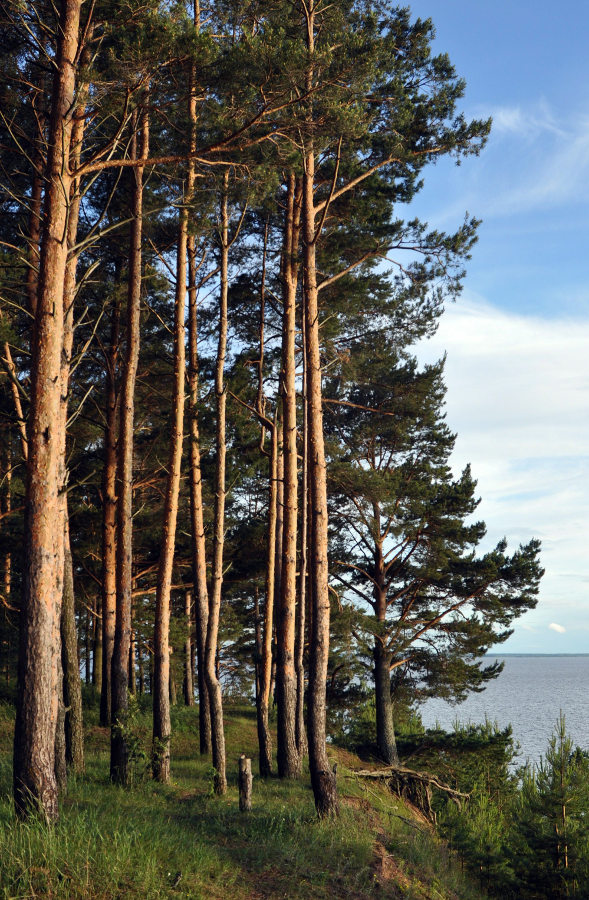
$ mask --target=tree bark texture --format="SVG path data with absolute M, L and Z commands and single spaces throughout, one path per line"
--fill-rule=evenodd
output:
M 189 346 L 189 411 L 190 417 L 189 440 L 189 466 L 193 580 L 195 595 L 195 630 L 198 682 L 199 712 L 199 731 L 200 753 L 206 756 L 212 752 L 211 718 L 209 695 L 205 673 L 205 653 L 209 608 L 206 560 L 206 547 L 203 510 L 198 401 L 199 375 L 198 362 L 198 299 L 195 237 L 191 233 L 188 237 L 189 282 L 188 342 Z M 191 124 L 191 152 L 196 151 L 196 73 L 192 68 L 190 82 L 189 117 Z M 195 30 L 200 30 L 200 8 L 196 2 L 194 12 Z M 190 163 L 188 178 L 194 178 L 194 167 Z
M 26 570 L 24 576 L 20 637 L 19 680 L 14 746 L 14 798 L 17 815 L 25 816 L 34 809 L 51 822 L 58 817 L 58 795 L 54 769 L 55 738 L 58 710 L 59 629 L 63 572 L 63 530 L 56 526 L 60 521 L 64 439 L 62 435 L 60 405 L 64 315 L 64 284 L 68 247 L 67 219 L 72 179 L 69 173 L 69 152 L 73 122 L 75 84 L 81 0 L 64 0 L 61 4 L 48 135 L 45 204 L 31 359 L 31 399 L 28 435 L 29 452 L 27 466 L 25 542 Z
M 24 416 L 20 393 L 20 388 L 12 355 L 9 343 L 6 341 L 4 344 L 4 360 L 8 373 L 11 385 L 11 390 L 20 437 L 21 443 L 22 457 L 26 462 L 28 455 L 28 447 L 26 425 L 26 421 Z
M 260 686 L 257 709 L 257 718 L 259 753 L 259 769 L 261 777 L 269 777 L 272 769 L 272 741 L 268 723 L 269 701 L 271 690 L 272 668 L 272 646 L 274 611 L 274 600 L 277 502 L 277 465 L 278 447 L 277 424 L 275 420 L 270 436 L 268 520 L 264 619 L 260 668 Z
M 41 220 L 43 189 L 43 180 L 40 173 L 42 169 L 42 158 L 38 152 L 35 158 L 36 166 L 34 170 L 30 201 L 29 230 L 29 249 L 28 256 L 29 266 L 27 272 L 27 293 L 29 309 L 34 318 L 36 311 L 40 256 Z
M 75 601 L 72 558 L 68 520 L 66 515 L 64 526 L 64 571 L 63 598 L 61 618 L 62 658 L 63 674 L 63 699 L 65 707 L 65 725 L 66 759 L 74 772 L 79 773 L 84 770 L 84 746 L 81 683 L 79 669 L 76 623 L 75 618 Z
M 374 665 L 377 745 L 379 758 L 386 764 L 395 766 L 399 764 L 399 759 L 396 744 L 390 685 L 391 676 L 390 672 L 391 656 L 385 649 L 377 635 L 375 639 L 374 652 Z
M 316 258 L 316 217 L 314 201 L 315 153 L 312 138 L 308 137 L 305 153 L 303 183 L 303 228 L 304 302 L 308 399 L 310 522 L 309 570 L 312 604 L 312 621 L 309 651 L 308 732 L 310 774 L 317 812 L 320 817 L 335 815 L 339 810 L 335 776 L 330 767 L 326 747 L 326 686 L 329 646 L 330 606 L 328 587 L 328 525 L 327 492 L 322 407 L 322 386 Z M 309 0 L 306 6 L 308 52 L 311 61 L 314 53 L 315 0 Z M 309 63 L 306 88 L 312 94 L 313 78 L 312 63 Z M 313 125 L 311 112 L 310 133 Z
M 276 677 L 278 773 L 281 777 L 296 778 L 301 775 L 302 760 L 298 749 L 296 732 L 297 680 L 295 665 L 296 580 L 297 558 L 298 480 L 295 343 L 296 333 L 296 299 L 298 279 L 298 254 L 300 223 L 300 188 L 292 172 L 288 183 L 287 206 L 282 255 L 283 309 L 281 389 L 283 417 L 283 487 L 281 564 L 277 645 Z
M 2 515 L 0 522 L 0 532 L 8 530 L 12 505 L 12 463 L 11 430 L 10 424 L 3 427 L 3 438 L 1 448 L 1 474 L 2 483 L 0 489 L 0 511 Z M 10 599 L 12 583 L 12 558 L 9 548 L 4 553 L 2 561 L 1 584 L 0 592 L 6 604 L 10 605 Z M 6 661 L 6 672 L 8 680 L 10 669 L 7 646 Z
M 117 484 L 117 528 L 115 633 L 111 669 L 111 752 L 110 771 L 111 779 L 119 783 L 128 783 L 128 749 L 124 731 L 128 707 L 129 675 L 129 658 L 131 639 L 132 586 L 132 496 L 134 417 L 134 398 L 140 339 L 139 335 L 141 286 L 142 244 L 143 166 L 133 168 L 132 177 L 134 181 L 127 302 L 127 326 L 125 356 L 122 378 Z M 142 116 L 140 158 L 147 158 L 149 138 L 147 115 Z M 137 138 L 133 135 L 131 154 L 137 160 Z
M 184 666 L 184 674 L 183 689 L 185 706 L 194 706 L 193 666 L 193 627 L 192 604 L 192 594 L 186 591 L 185 598 L 185 613 L 187 633 L 184 649 L 185 653 Z
M 303 397 L 302 450 L 300 546 L 299 603 L 295 652 L 295 660 L 297 684 L 296 740 L 298 752 L 302 759 L 308 748 L 305 721 L 305 674 L 304 665 L 305 639 L 307 623 L 308 592 L 307 587 L 308 531 L 308 508 L 308 432 L 306 355 L 305 351 L 306 333 L 303 314 L 301 324 L 303 351 Z
M 185 392 L 185 326 L 188 214 L 187 208 L 185 204 L 180 211 L 177 246 L 176 284 L 174 330 L 174 374 L 172 408 L 173 419 L 170 444 L 164 515 L 163 533 L 157 580 L 154 643 L 153 734 L 153 751 L 152 766 L 154 778 L 161 782 L 168 783 L 170 776 L 170 748 L 171 732 L 170 709 L 170 659 L 169 634 L 171 589 L 182 460 Z M 184 197 L 185 203 L 191 199 L 189 195 Z
M 216 413 L 216 445 L 215 497 L 211 593 L 205 652 L 205 674 L 209 696 L 211 716 L 213 766 L 215 770 L 214 788 L 217 794 L 223 795 L 227 789 L 222 697 L 221 687 L 216 670 L 220 609 L 222 597 L 225 507 L 226 486 L 225 482 L 226 460 L 226 387 L 224 381 L 224 370 L 226 354 L 228 316 L 227 310 L 228 290 L 228 263 L 229 251 L 228 228 L 228 173 L 223 179 L 223 192 L 221 202 L 221 223 L 220 232 L 221 254 L 221 281 L 219 303 L 219 327 L 215 379 Z
M 192 570 L 195 595 L 195 625 L 199 710 L 199 732 L 200 754 L 209 755 L 212 749 L 210 704 L 205 674 L 205 650 L 209 609 L 209 598 L 207 580 L 206 549 L 203 508 L 198 401 L 198 297 L 196 281 L 195 241 L 193 235 L 189 235 L 188 243 L 189 265 L 189 313 L 188 318 L 189 338 L 189 459 Z
M 92 605 L 93 613 L 93 648 L 92 652 L 93 656 L 92 684 L 99 696 L 101 692 L 102 682 L 102 609 L 100 596 L 94 596 Z
M 79 178 L 74 178 L 71 184 L 67 228 L 68 253 L 64 281 L 63 347 L 61 356 L 60 431 L 61 444 L 60 457 L 60 481 L 63 486 L 60 496 L 60 517 L 59 526 L 62 530 L 64 544 L 63 557 L 64 561 L 62 605 L 60 629 L 63 676 L 63 697 L 65 709 L 65 730 L 66 760 L 75 772 L 82 772 L 84 768 L 82 702 L 76 629 L 72 555 L 71 550 L 66 486 L 67 482 L 66 459 L 66 435 L 69 410 L 69 387 L 74 335 L 74 307 L 76 295 L 77 267 L 80 254 L 75 251 L 77 237 L 81 198 Z M 88 83 L 83 83 L 79 87 L 71 135 L 71 143 L 69 157 L 70 169 L 75 170 L 79 165 L 84 134 Z M 87 51 L 82 50 L 81 65 L 87 64 Z M 94 630 L 96 620 L 92 617 L 92 626 Z M 89 660 L 87 654 L 86 665 L 88 673 Z
M 251 764 L 251 759 L 247 758 L 243 753 L 239 759 L 239 805 L 240 811 L 244 812 L 251 811 L 252 807 L 252 792 L 253 778 Z
M 66 730 L 65 729 L 66 709 L 64 701 L 63 686 L 63 673 L 60 665 L 58 663 L 58 688 L 57 711 L 57 720 L 55 736 L 55 761 L 54 765 L 56 782 L 59 795 L 63 797 L 67 792 Z
M 374 664 L 377 747 L 380 759 L 388 765 L 399 766 L 399 759 L 396 744 L 390 684 L 391 678 L 391 652 L 386 648 L 385 638 L 376 633 L 374 645 Z M 387 605 L 386 582 L 382 542 L 382 538 L 377 537 L 375 542 L 374 559 L 374 590 L 373 601 L 377 622 L 384 627 L 386 619 Z M 375 537 L 382 534 L 379 504 L 375 503 L 373 507 Z
M 272 648 L 274 613 L 276 541 L 278 453 L 277 415 L 270 430 L 268 510 L 268 524 L 266 549 L 265 599 L 263 629 L 259 617 L 259 607 L 256 589 L 256 640 L 259 647 L 259 660 L 257 668 L 256 697 L 257 725 L 259 752 L 259 770 L 261 777 L 268 777 L 272 770 L 272 740 L 268 722 L 272 664 Z M 260 450 L 265 453 L 266 424 L 264 382 L 266 296 L 267 247 L 269 226 L 267 221 L 265 225 L 260 296 L 258 381 L 256 409 L 261 424 L 260 439 Z
M 100 725 L 107 726 L 111 724 L 111 706 L 112 702 L 111 679 L 112 656 L 114 643 L 117 589 L 116 584 L 116 530 L 117 508 L 116 486 L 117 472 L 117 420 L 118 406 L 116 384 L 116 375 L 120 333 L 120 305 L 116 299 L 111 314 L 111 330 L 109 348 L 106 357 L 106 421 L 104 435 L 104 465 L 102 483 L 102 501 L 103 507 L 102 530 L 102 676 L 100 711 Z

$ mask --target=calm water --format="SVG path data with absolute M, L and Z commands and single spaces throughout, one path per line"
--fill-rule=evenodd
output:
M 422 707 L 421 714 L 425 727 L 433 727 L 437 722 L 445 729 L 450 730 L 457 719 L 462 723 L 483 723 L 486 717 L 504 727 L 511 723 L 514 738 L 522 746 L 518 762 L 537 761 L 545 751 L 561 709 L 565 716 L 567 731 L 575 744 L 589 751 L 589 655 L 569 656 L 515 656 L 496 656 L 506 664 L 500 676 L 488 685 L 482 693 L 472 694 L 461 704 L 453 706 L 444 701 L 432 699 Z

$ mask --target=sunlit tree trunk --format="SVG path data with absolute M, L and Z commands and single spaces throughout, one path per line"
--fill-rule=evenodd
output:
M 170 602 L 182 460 L 185 392 L 185 323 L 187 260 L 188 211 L 186 205 L 191 199 L 193 179 L 189 178 L 183 206 L 180 211 L 177 244 L 176 284 L 174 330 L 174 378 L 172 404 L 173 420 L 168 465 L 163 531 L 157 581 L 154 641 L 154 668 L 153 745 L 152 766 L 154 779 L 168 783 L 170 775 L 170 746 L 171 732 L 170 709 L 170 659 L 169 636 Z
M 106 361 L 106 422 L 104 434 L 104 465 L 102 481 L 102 504 L 103 508 L 102 529 L 102 677 L 100 709 L 100 724 L 107 727 L 111 722 L 111 706 L 112 702 L 111 681 L 111 671 L 115 629 L 116 601 L 116 533 L 117 504 L 116 489 L 117 457 L 117 406 L 116 375 L 120 333 L 120 304 L 116 298 L 112 311 L 110 341 Z
M 226 388 L 224 380 L 228 318 L 227 310 L 229 241 L 228 234 L 228 173 L 223 178 L 223 190 L 221 202 L 220 245 L 220 283 L 218 337 L 215 377 L 216 417 L 216 452 L 215 495 L 211 592 L 205 652 L 205 674 L 209 696 L 211 716 L 213 766 L 215 770 L 214 786 L 216 794 L 225 794 L 227 785 L 226 778 L 225 743 L 223 720 L 222 694 L 216 666 L 220 609 L 222 596 L 226 485 L 225 481 L 226 465 Z
M 195 629 L 199 708 L 199 738 L 201 755 L 212 753 L 210 705 L 205 674 L 205 650 L 209 609 L 209 598 L 207 581 L 206 550 L 203 507 L 198 404 L 198 337 L 195 245 L 194 236 L 190 235 L 188 242 L 189 264 L 189 436 L 189 464 L 192 566 L 195 595 Z
M 269 480 L 268 515 L 267 548 L 264 617 L 261 649 L 260 672 L 260 685 L 258 697 L 257 714 L 259 753 L 259 769 L 261 777 L 269 777 L 272 769 L 272 741 L 268 723 L 269 705 L 272 675 L 272 645 L 274 614 L 274 596 L 276 539 L 278 447 L 276 419 L 270 433 Z
M 188 590 L 185 595 L 185 616 L 187 632 L 184 644 L 184 671 L 183 692 L 185 705 L 190 706 L 194 706 L 193 666 L 193 626 L 192 603 L 192 595 Z
M 308 495 L 308 436 L 306 356 L 305 352 L 306 334 L 303 314 L 301 324 L 303 352 L 303 382 L 302 399 L 303 411 L 302 434 L 302 456 L 300 536 L 300 562 L 298 612 L 295 658 L 297 685 L 296 737 L 298 753 L 302 757 L 307 751 L 307 737 L 304 712 L 305 686 L 304 658 L 308 603 L 307 576 L 309 510 Z
M 312 137 L 312 116 L 311 112 L 309 134 L 306 139 L 303 182 L 303 234 L 304 302 L 308 400 L 310 520 L 309 570 L 312 608 L 312 620 L 309 651 L 308 733 L 310 774 L 317 811 L 320 817 L 337 814 L 339 809 L 335 776 L 329 764 L 326 747 L 326 683 L 329 647 L 330 605 L 328 587 L 328 526 L 327 493 L 322 406 L 322 379 L 320 347 L 316 257 L 316 215 L 314 202 L 315 152 Z M 315 48 L 315 0 L 306 3 L 307 43 L 310 60 L 312 60 Z M 311 95 L 313 86 L 313 67 L 310 61 L 306 79 L 306 89 Z
M 203 507 L 198 402 L 199 379 L 198 360 L 198 305 L 196 251 L 194 234 L 188 235 L 189 285 L 188 341 L 189 349 L 189 466 L 193 580 L 195 595 L 195 629 L 199 708 L 199 732 L 200 754 L 209 755 L 212 749 L 210 701 L 205 673 L 205 652 L 209 610 L 209 597 L 207 581 L 206 550 Z M 193 67 L 190 78 L 189 117 L 191 124 L 191 152 L 196 151 L 196 74 Z M 196 0 L 194 7 L 194 21 L 197 34 L 200 29 L 200 3 Z M 194 166 L 191 161 L 188 168 L 188 179 L 194 179 Z
M 65 736 L 66 760 L 76 773 L 84 770 L 82 702 L 75 616 L 75 604 L 72 560 L 67 499 L 67 492 L 64 488 L 60 494 L 60 507 L 59 526 L 62 530 L 64 545 L 63 593 L 60 630 L 61 636 L 61 652 L 65 714 Z M 61 360 L 60 427 L 61 448 L 60 453 L 61 464 L 60 482 L 65 486 L 67 482 L 66 459 L 66 435 L 69 410 L 69 385 L 74 336 L 74 312 L 79 254 L 76 248 L 81 199 L 81 184 L 79 178 L 73 178 L 71 185 L 67 229 L 68 253 L 64 281 L 63 347 Z M 86 109 L 89 87 L 87 83 L 82 83 L 78 89 L 77 105 L 71 134 L 70 169 L 75 171 L 79 165 L 84 134 Z M 95 621 L 93 616 L 88 620 L 86 671 L 88 676 L 90 621 L 94 631 Z M 87 53 L 83 50 L 81 64 L 87 64 Z
M 69 166 L 69 154 L 75 106 L 74 98 L 81 0 L 65 0 L 61 3 L 49 126 L 44 215 L 31 361 L 31 401 L 28 432 L 25 539 L 25 568 L 20 632 L 19 683 L 14 744 L 14 795 L 16 812 L 21 817 L 36 809 L 50 822 L 58 817 L 58 796 L 54 769 L 55 739 L 58 710 L 58 685 L 60 650 L 59 631 L 63 574 L 63 531 L 60 527 L 64 440 L 61 424 L 61 364 L 64 330 L 64 285 L 68 248 L 67 218 L 72 182 Z
M 112 706 L 111 711 L 111 752 L 110 771 L 111 779 L 120 783 L 128 782 L 128 750 L 124 729 L 128 708 L 129 674 L 129 660 L 131 640 L 132 596 L 132 495 L 134 416 L 134 397 L 140 338 L 139 334 L 140 316 L 142 249 L 143 183 L 144 167 L 139 165 L 131 170 L 134 184 L 128 282 L 126 347 L 122 379 L 117 484 L 117 558 L 116 575 L 117 587 L 115 631 L 111 671 Z M 148 158 L 149 134 L 147 114 L 141 116 L 141 150 L 137 153 L 136 119 L 133 124 L 134 128 L 131 151 L 132 159 Z
M 277 417 L 270 425 L 266 419 L 266 406 L 264 389 L 266 294 L 267 251 L 269 224 L 265 222 L 260 299 L 258 382 L 256 409 L 260 422 L 260 451 L 268 454 L 269 478 L 268 501 L 268 519 L 266 549 L 265 596 L 263 623 L 260 619 L 256 590 L 256 638 L 258 653 L 256 703 L 259 752 L 259 769 L 261 777 L 268 777 L 272 770 L 272 742 L 268 718 L 272 668 L 272 647 L 274 620 L 276 561 L 277 546 L 276 541 L 277 508 L 278 448 Z M 265 451 L 266 431 L 270 430 L 270 451 Z
M 300 776 L 302 763 L 296 740 L 296 718 L 297 684 L 295 665 L 295 643 L 298 494 L 297 425 L 295 347 L 296 329 L 296 300 L 298 280 L 298 257 L 300 222 L 300 189 L 293 172 L 289 178 L 286 220 L 284 232 L 282 268 L 283 292 L 282 366 L 281 387 L 283 418 L 283 511 L 279 608 L 277 635 L 276 691 L 277 695 L 277 746 L 278 772 L 281 777 L 295 778 Z

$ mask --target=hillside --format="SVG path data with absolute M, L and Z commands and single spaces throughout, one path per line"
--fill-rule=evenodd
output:
M 300 782 L 254 779 L 253 810 L 250 814 L 239 813 L 237 790 L 237 760 L 242 751 L 255 758 L 257 750 L 254 712 L 243 706 L 229 707 L 226 714 L 229 790 L 221 800 L 212 795 L 212 767 L 196 755 L 197 718 L 195 709 L 175 707 L 172 783 L 167 786 L 152 783 L 146 770 L 150 731 L 150 718 L 138 709 L 132 728 L 136 736 L 135 787 L 125 790 L 108 783 L 108 730 L 98 727 L 95 709 L 86 711 L 86 775 L 71 781 L 59 824 L 51 830 L 38 823 L 19 825 L 14 822 L 11 804 L 11 765 L 12 707 L 3 704 L 0 715 L 0 883 L 3 898 L 49 897 L 103 900 L 121 898 L 205 898 L 213 900 L 344 898 L 422 898 L 430 900 L 457 900 L 480 897 L 480 890 L 466 881 L 445 845 L 421 817 L 379 785 L 362 783 L 352 772 L 365 764 L 346 751 L 330 747 L 331 758 L 337 761 L 342 814 L 337 822 L 317 822 L 308 778 Z

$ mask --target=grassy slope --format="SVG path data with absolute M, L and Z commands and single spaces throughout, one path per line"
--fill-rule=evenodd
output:
M 60 898 L 209 898 L 217 900 L 343 898 L 423 898 L 455 900 L 481 897 L 480 892 L 464 880 L 446 849 L 427 826 L 383 788 L 361 784 L 350 772 L 362 764 L 353 755 L 333 748 L 332 759 L 337 760 L 342 812 L 338 822 L 317 822 L 308 778 L 300 782 L 254 779 L 254 808 L 250 814 L 239 813 L 237 793 L 237 760 L 242 751 L 256 759 L 255 713 L 243 707 L 230 709 L 226 713 L 229 791 L 224 798 L 213 797 L 211 763 L 197 757 L 197 718 L 195 709 L 175 708 L 172 784 L 164 787 L 141 777 L 144 760 L 139 759 L 137 783 L 132 789 L 120 789 L 108 783 L 108 732 L 95 724 L 95 711 L 89 710 L 86 744 L 86 775 L 71 781 L 59 824 L 51 830 L 38 823 L 23 825 L 14 822 L 11 804 L 11 745 L 13 716 L 11 708 L 0 705 L 0 896 L 7 898 L 51 897 Z M 141 746 L 149 747 L 149 717 L 138 716 L 135 727 Z

